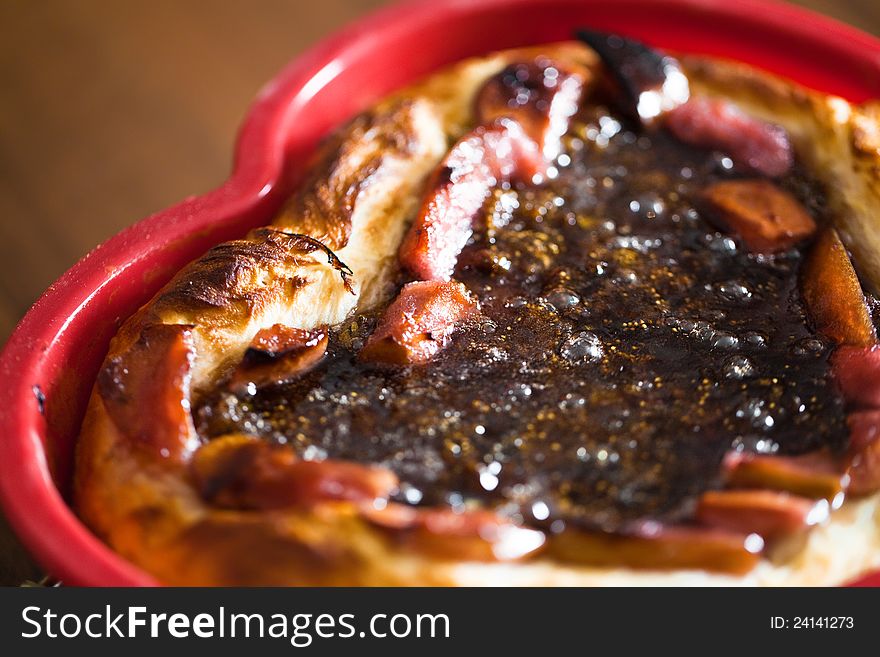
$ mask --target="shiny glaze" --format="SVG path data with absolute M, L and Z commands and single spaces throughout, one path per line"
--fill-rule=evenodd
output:
M 464 323 L 441 354 L 427 365 L 400 368 L 365 363 L 356 357 L 375 324 L 375 317 L 359 317 L 332 330 L 326 358 L 319 367 L 295 382 L 246 394 L 219 393 L 196 410 L 200 432 L 208 437 L 239 430 L 292 446 L 302 457 L 347 459 L 389 467 L 402 481 L 394 500 L 403 504 L 495 509 L 512 520 L 558 532 L 568 526 L 626 532 L 647 520 L 671 523 L 692 519 L 699 495 L 724 485 L 724 456 L 732 451 L 798 455 L 826 445 L 836 455 L 847 448 L 843 403 L 831 379 L 828 358 L 832 345 L 811 329 L 797 285 L 802 253 L 794 248 L 775 255 L 754 255 L 699 214 L 697 199 L 707 185 L 737 176 L 723 156 L 681 144 L 663 131 L 646 134 L 601 104 L 582 109 L 546 185 L 508 184 L 494 190 L 453 275 L 479 297 L 482 317 Z M 777 182 L 797 198 L 820 224 L 825 220 L 821 191 L 797 169 Z

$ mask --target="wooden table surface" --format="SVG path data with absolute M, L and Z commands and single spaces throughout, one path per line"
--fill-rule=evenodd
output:
M 340 25 L 384 3 L 380 0 L 212 0 L 56 0 L 52 2 L 2 0 L 0 4 L 0 293 L 0 344 L 4 341 L 30 305 L 48 285 L 90 249 L 129 224 L 188 195 L 204 192 L 220 183 L 228 173 L 237 126 L 257 90 L 292 57 Z M 801 0 L 796 3 L 807 6 L 880 35 L 880 3 L 876 0 Z M 13 539 L 0 525 L 0 583 L 16 583 L 34 571 Z

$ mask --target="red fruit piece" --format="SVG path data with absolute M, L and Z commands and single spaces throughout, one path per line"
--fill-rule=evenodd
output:
M 549 60 L 541 58 L 534 61 L 513 63 L 488 80 L 476 97 L 475 106 L 478 123 L 488 125 L 500 120 L 514 120 L 530 140 L 538 145 L 543 156 L 539 168 L 542 172 L 546 168 L 546 163 L 552 161 L 561 151 L 561 138 L 567 130 L 570 117 L 576 113 L 584 84 L 582 76 L 566 70 Z
M 850 405 L 861 408 L 875 408 L 880 409 L 880 347 L 876 346 L 866 347 L 860 347 L 844 345 L 836 349 L 831 358 L 831 365 L 838 384 L 846 400 Z
M 448 280 L 456 264 L 458 256 L 472 233 L 472 224 L 496 183 L 511 176 L 518 168 L 520 159 L 527 160 L 534 169 L 541 158 L 537 146 L 514 124 L 511 130 L 502 126 L 488 128 L 480 127 L 467 135 L 454 145 L 430 181 L 427 194 L 418 216 L 402 242 L 399 252 L 401 264 L 422 280 Z
M 706 525 L 746 533 L 756 533 L 768 540 L 800 530 L 823 519 L 827 514 L 828 502 L 794 496 L 787 493 L 767 490 L 721 490 L 705 492 L 699 500 L 696 517 L 699 522 Z M 818 513 L 823 507 L 827 511 L 823 514 Z
M 138 341 L 122 353 L 110 358 L 99 373 L 97 387 L 109 416 L 121 433 L 160 458 L 183 462 L 199 444 L 189 409 L 191 367 L 193 354 L 191 326 L 157 324 L 144 327 Z
M 724 464 L 728 485 L 732 487 L 766 489 L 787 492 L 805 497 L 831 499 L 844 490 L 848 479 L 841 464 L 826 451 L 817 451 L 797 456 L 785 456 L 732 452 L 725 457 Z
M 533 555 L 545 544 L 545 537 L 542 531 L 518 526 L 488 510 L 475 510 L 459 512 L 446 508 L 415 508 L 397 504 L 390 504 L 382 509 L 365 508 L 363 512 L 372 522 L 393 532 L 396 539 L 410 548 L 442 558 L 470 561 L 508 561 L 517 560 Z
M 245 353 L 243 358 L 230 379 L 230 387 L 234 389 L 242 389 L 252 382 L 257 387 L 291 380 L 313 368 L 321 359 L 326 351 L 328 340 L 326 327 L 310 330 L 287 327 L 279 323 L 257 333 Z
M 360 354 L 362 360 L 399 365 L 417 364 L 428 361 L 447 344 L 457 324 L 479 313 L 479 303 L 462 283 L 453 282 L 422 281 L 410 283 L 404 286 L 397 298 L 389 305 Z
M 192 463 L 192 472 L 199 491 L 208 502 L 220 507 L 240 509 L 274 509 L 298 506 L 307 507 L 326 501 L 372 502 L 379 498 L 386 498 L 397 486 L 397 477 L 388 470 L 346 461 L 301 461 L 289 447 L 271 445 L 253 437 L 235 435 L 212 440 L 195 453 Z
M 769 181 L 757 179 L 753 180 L 734 180 L 718 182 L 705 189 L 701 197 L 708 212 L 708 218 L 717 222 L 723 228 L 738 234 L 751 252 L 771 253 L 787 249 L 812 235 L 816 229 L 816 224 L 804 207 L 792 196 Z
M 549 550 L 551 554 L 563 560 L 586 565 L 654 569 L 692 568 L 741 574 L 749 571 L 756 565 L 763 549 L 763 540 L 756 535 L 704 527 L 659 527 L 650 532 L 641 532 L 636 535 L 620 535 L 567 530 L 552 538 Z
M 819 332 L 841 344 L 867 347 L 877 343 L 876 333 L 859 280 L 844 246 L 834 228 L 826 228 L 819 236 L 804 265 L 802 272 L 802 294 Z
M 475 100 L 478 119 L 483 123 L 456 143 L 430 179 L 420 212 L 401 244 L 399 255 L 401 264 L 421 280 L 448 280 L 452 275 L 458 256 L 470 237 L 473 222 L 496 184 L 514 178 L 528 180 L 544 175 L 551 160 L 559 154 L 561 137 L 567 129 L 570 116 L 575 113 L 582 86 L 582 78 L 545 61 L 511 65 L 487 81 Z
M 787 133 L 782 127 L 748 116 L 733 104 L 725 100 L 692 97 L 689 101 L 667 113 L 665 125 L 677 138 L 686 143 L 720 151 L 730 156 L 737 168 L 744 172 L 755 173 L 770 177 L 781 177 L 791 169 L 794 159 L 793 150 Z
M 852 413 L 848 417 L 848 424 L 850 431 L 850 448 L 848 453 L 850 482 L 848 492 L 854 495 L 867 495 L 880 490 L 880 411 L 871 410 Z

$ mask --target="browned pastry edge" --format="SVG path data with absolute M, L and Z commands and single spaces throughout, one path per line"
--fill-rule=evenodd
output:
M 574 566 L 547 556 L 520 563 L 494 563 L 427 552 L 380 527 L 351 502 L 328 501 L 304 510 L 237 511 L 207 506 L 192 484 L 185 460 L 163 459 L 132 439 L 108 407 L 113 401 L 94 391 L 78 445 L 75 485 L 76 507 L 82 518 L 119 553 L 169 584 L 551 585 L 556 584 L 836 584 L 880 563 L 880 502 L 877 495 L 849 502 L 794 547 L 777 546 L 778 559 L 765 560 L 747 574 L 737 577 L 694 570 L 641 571 L 618 567 Z M 469 127 L 471 99 L 484 80 L 510 61 L 540 52 L 578 66 L 596 66 L 592 52 L 566 44 L 504 53 L 463 62 L 391 97 L 341 130 L 319 153 L 313 172 L 271 228 L 255 230 L 244 239 L 219 246 L 190 265 L 126 323 L 112 343 L 107 361 L 125 356 L 152 325 L 185 325 L 192 350 L 186 382 L 196 396 L 229 373 L 257 332 L 280 323 L 306 329 L 340 322 L 352 313 L 385 300 L 396 269 L 396 248 L 420 201 L 425 178 L 452 142 Z M 684 62 L 694 93 L 726 96 L 754 115 L 783 124 L 793 136 L 798 154 L 826 184 L 841 233 L 873 286 L 880 280 L 880 235 L 872 216 L 880 207 L 880 135 L 877 104 L 856 108 L 839 99 L 813 93 L 743 66 L 689 56 Z M 318 240 L 335 251 L 336 260 L 298 233 Z M 620 547 L 596 543 L 587 547 L 600 555 Z M 183 435 L 184 451 L 191 450 L 197 436 Z

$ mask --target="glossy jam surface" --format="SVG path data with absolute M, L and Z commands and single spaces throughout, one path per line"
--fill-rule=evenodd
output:
M 842 402 L 828 373 L 830 347 L 810 328 L 797 286 L 802 253 L 796 249 L 773 256 L 750 255 L 733 237 L 719 232 L 700 214 L 699 194 L 708 184 L 736 176 L 723 156 L 682 145 L 664 132 L 640 134 L 605 107 L 583 108 L 548 182 L 511 184 L 494 191 L 454 274 L 480 298 L 483 316 L 458 328 L 449 346 L 427 365 L 407 367 L 374 366 L 355 359 L 376 321 L 374 316 L 360 317 L 334 329 L 322 365 L 292 383 L 239 394 L 219 392 L 196 409 L 200 432 L 208 437 L 239 430 L 290 445 L 306 459 L 337 458 L 384 465 L 401 477 L 398 501 L 416 505 L 489 506 L 523 523 L 560 530 L 567 526 L 623 531 L 645 520 L 672 522 L 688 519 L 701 492 L 721 486 L 721 459 L 730 449 L 795 455 L 825 445 L 840 451 L 847 441 Z M 778 183 L 798 197 L 820 223 L 825 221 L 821 191 L 797 169 Z

